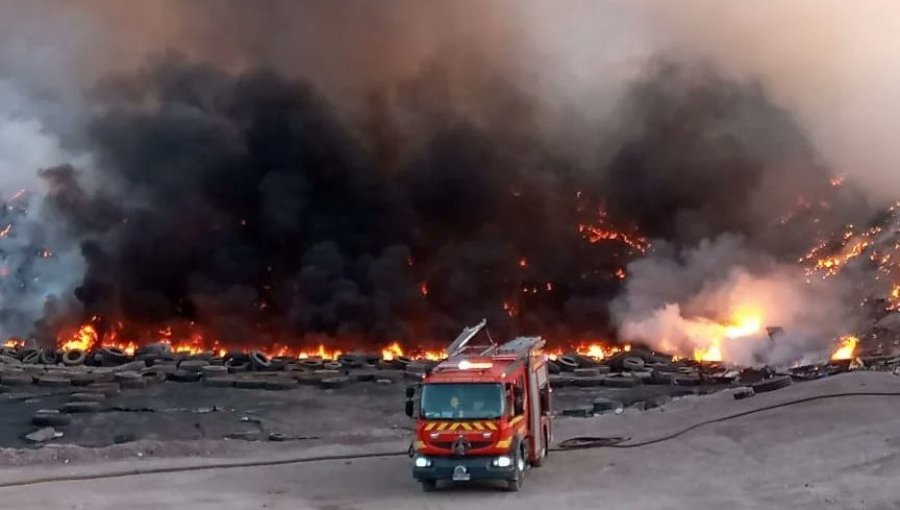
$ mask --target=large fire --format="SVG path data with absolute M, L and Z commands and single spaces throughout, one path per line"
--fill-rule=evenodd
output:
M 858 337 L 850 336 L 846 336 L 841 339 L 841 346 L 831 355 L 831 360 L 835 361 L 846 360 L 854 359 L 855 350 L 859 341 Z
M 763 320 L 762 313 L 756 308 L 747 306 L 738 308 L 727 323 L 717 323 L 704 320 L 697 321 L 699 324 L 700 334 L 705 335 L 708 340 L 706 347 L 694 349 L 693 357 L 696 361 L 707 362 L 724 362 L 723 349 L 723 342 L 727 340 L 735 340 L 760 334 L 763 329 Z

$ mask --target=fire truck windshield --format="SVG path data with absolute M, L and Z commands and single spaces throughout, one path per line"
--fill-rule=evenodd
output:
M 504 405 L 503 391 L 501 384 L 479 383 L 466 383 L 462 384 L 427 384 L 422 387 L 421 412 L 423 418 L 430 419 L 496 419 L 502 416 Z

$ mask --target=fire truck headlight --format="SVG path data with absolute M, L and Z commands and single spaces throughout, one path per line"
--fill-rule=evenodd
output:
M 506 468 L 512 466 L 512 459 L 508 456 L 500 456 L 496 458 L 492 462 L 495 467 Z
M 418 456 L 420 457 L 416 457 L 414 461 L 415 467 L 420 468 L 426 468 L 431 466 L 431 460 L 426 457 Z

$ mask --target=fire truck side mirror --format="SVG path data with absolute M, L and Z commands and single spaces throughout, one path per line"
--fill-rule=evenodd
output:
M 414 415 L 414 402 L 411 400 L 407 400 L 405 403 L 405 413 L 408 417 L 412 418 Z

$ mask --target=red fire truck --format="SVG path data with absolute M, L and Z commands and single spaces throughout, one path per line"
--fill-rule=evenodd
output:
M 550 393 L 547 359 L 542 349 L 545 342 L 539 337 L 521 337 L 501 345 L 495 345 L 485 330 L 486 321 L 473 327 L 466 328 L 448 348 L 448 358 L 425 375 L 421 384 L 407 388 L 406 414 L 417 419 L 413 458 L 413 475 L 427 492 L 434 490 L 440 481 L 498 480 L 507 482 L 509 490 L 516 491 L 521 488 L 526 469 L 543 464 L 551 438 Z M 472 342 L 483 330 L 488 343 L 476 346 Z

